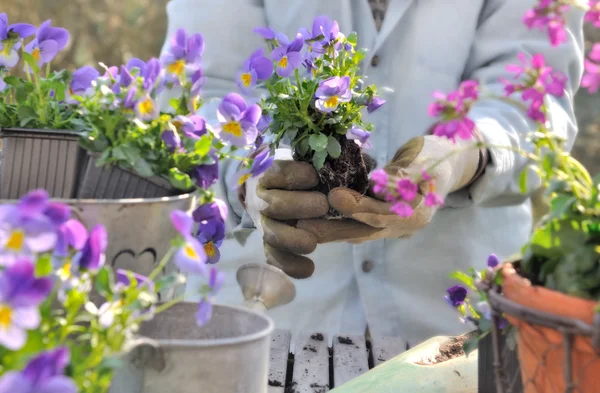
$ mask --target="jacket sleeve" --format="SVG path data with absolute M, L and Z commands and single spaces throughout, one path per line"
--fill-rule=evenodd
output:
M 257 49 L 264 45 L 262 38 L 253 32 L 254 28 L 266 25 L 264 8 L 261 0 L 171 0 L 167 6 L 168 25 L 166 38 L 162 52 L 167 50 L 170 39 L 178 29 L 183 28 L 189 33 L 200 33 L 204 36 L 205 46 L 202 63 L 205 80 L 201 94 L 204 103 L 198 114 L 204 117 L 211 126 L 217 125 L 216 110 L 222 97 L 226 94 L 239 91 L 234 79 L 246 59 Z M 220 178 L 215 188 L 218 197 L 229 203 L 229 229 L 238 224 L 245 211 L 238 200 L 234 188 L 238 160 L 224 160 L 219 167 Z M 161 108 L 168 108 L 169 99 L 178 95 L 178 91 L 174 89 L 160 97 Z
M 530 30 L 523 24 L 522 19 L 528 9 L 532 7 L 534 2 L 521 0 L 487 0 L 482 10 L 470 57 L 465 70 L 464 79 L 479 80 L 483 92 L 504 96 L 503 87 L 500 78 L 511 80 L 514 76 L 506 71 L 506 65 L 518 63 L 517 53 L 522 52 L 529 56 L 543 53 L 548 64 L 555 70 L 564 73 L 568 78 L 563 98 L 548 97 L 546 103 L 548 110 L 548 119 L 554 132 L 566 138 L 566 150 L 572 149 L 577 130 L 577 126 L 574 114 L 573 99 L 579 85 L 583 70 L 583 11 L 575 9 L 568 11 L 566 26 L 568 41 L 557 47 L 551 45 L 546 31 Z M 470 117 L 476 124 L 489 148 L 490 159 L 484 174 L 471 186 L 469 193 L 474 203 L 485 206 L 503 206 L 523 203 L 529 196 L 521 193 L 519 187 L 519 176 L 528 161 L 514 150 L 515 148 L 531 151 L 533 146 L 525 141 L 525 136 L 538 127 L 529 119 L 524 106 L 493 98 L 485 98 L 474 104 L 470 111 Z M 540 178 L 532 173 L 528 178 L 528 190 L 532 192 L 541 185 Z M 513 149 L 505 149 L 493 146 L 509 146 Z

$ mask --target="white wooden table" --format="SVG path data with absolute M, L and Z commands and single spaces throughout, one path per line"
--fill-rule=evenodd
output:
M 283 330 L 275 330 L 272 336 L 268 393 L 322 393 L 339 386 L 364 373 L 370 369 L 403 352 L 406 348 L 401 340 L 393 338 L 337 335 L 333 337 L 333 347 L 328 346 L 329 339 L 325 334 L 317 333 L 308 333 L 299 335 L 295 340 L 296 346 L 294 356 L 290 352 L 290 333 Z

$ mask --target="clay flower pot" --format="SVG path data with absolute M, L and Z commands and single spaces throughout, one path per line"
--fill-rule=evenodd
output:
M 563 334 L 555 329 L 531 324 L 519 318 L 507 314 L 506 317 L 517 330 L 518 352 L 525 393 L 537 393 L 566 392 L 565 374 L 566 366 L 565 341 Z M 502 267 L 502 293 L 505 298 L 528 309 L 580 321 L 589 325 L 593 324 L 595 302 L 570 296 L 542 287 L 532 285 L 530 281 L 518 274 L 511 263 Z M 598 377 L 600 373 L 600 357 L 595 351 L 590 337 L 576 336 L 572 346 L 572 377 L 576 392 L 599 392 Z

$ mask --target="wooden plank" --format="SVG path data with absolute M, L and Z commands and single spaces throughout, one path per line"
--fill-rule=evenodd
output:
M 283 393 L 285 387 L 287 367 L 290 349 L 290 332 L 283 330 L 275 330 L 272 334 L 272 338 L 270 354 L 270 361 L 268 383 L 268 393 Z
M 375 367 L 395 357 L 406 350 L 406 342 L 402 339 L 398 337 L 392 337 L 372 335 L 371 338 L 371 344 L 372 348 L 374 365 Z
M 336 335 L 333 340 L 333 357 L 334 379 L 334 386 L 340 386 L 368 371 L 368 354 L 366 346 L 366 340 L 364 336 L 354 335 L 350 336 Z
M 330 390 L 329 383 L 329 352 L 327 335 L 316 333 L 303 333 L 298 335 L 295 340 L 296 344 L 292 384 L 292 391 L 295 393 L 324 393 Z

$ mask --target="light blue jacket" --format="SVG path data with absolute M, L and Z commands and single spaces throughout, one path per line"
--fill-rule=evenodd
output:
M 337 20 L 343 33 L 358 32 L 360 46 L 370 49 L 363 68 L 369 82 L 391 89 L 383 94 L 388 103 L 368 118 L 375 124 L 371 154 L 382 167 L 409 138 L 424 134 L 434 121 L 426 114 L 434 90 L 447 92 L 455 89 L 462 79 L 476 79 L 489 91 L 503 94 L 499 77 L 511 78 L 504 67 L 518 62 L 517 53 L 544 54 L 550 65 L 569 76 L 564 98 L 549 101 L 550 121 L 555 132 L 566 137 L 570 149 L 576 134 L 573 98 L 579 84 L 583 63 L 582 12 L 571 12 L 568 23 L 568 43 L 556 48 L 551 47 L 545 32 L 527 30 L 521 20 L 526 11 L 537 2 L 530 0 L 391 0 L 381 31 L 377 33 L 367 0 L 172 0 L 168 6 L 168 36 L 181 27 L 204 34 L 206 48 L 203 62 L 206 78 L 204 97 L 218 97 L 237 89 L 233 79 L 246 58 L 264 42 L 251 30 L 256 27 L 267 26 L 293 37 L 299 27 L 310 27 L 315 16 L 325 14 Z M 529 236 L 532 220 L 530 200 L 519 192 L 518 179 L 525 160 L 512 150 L 492 148 L 490 162 L 484 174 L 470 189 L 450 197 L 427 228 L 408 239 L 391 239 L 356 245 L 341 243 L 322 245 L 311 255 L 317 267 L 312 278 L 296 281 L 297 297 L 292 304 L 270 312 L 278 327 L 333 333 L 363 333 L 367 324 L 373 333 L 400 336 L 412 345 L 434 335 L 459 333 L 467 329 L 443 300 L 446 288 L 454 283 L 446 277 L 454 270 L 485 266 L 487 256 L 492 252 L 506 258 L 518 252 Z M 490 145 L 529 148 L 522 137 L 535 128 L 521 107 L 496 99 L 478 101 L 469 114 Z M 261 236 L 254 230 L 243 247 L 233 237 L 223 244 L 221 266 L 227 273 L 227 284 L 218 300 L 239 305 L 243 298 L 235 281 L 235 269 L 242 263 L 264 261 Z M 235 168 L 224 164 L 219 192 L 230 204 L 230 230 L 240 223 L 244 214 L 230 183 Z M 214 117 L 215 102 L 204 108 L 208 118 Z M 365 261 L 372 261 L 374 269 L 364 269 Z M 530 175 L 533 189 L 537 179 Z

